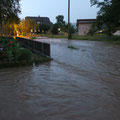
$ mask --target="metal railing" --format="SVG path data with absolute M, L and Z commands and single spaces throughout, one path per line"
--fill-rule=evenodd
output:
M 31 50 L 36 53 L 38 53 L 44 56 L 49 57 L 50 57 L 50 44 L 40 42 L 28 39 L 17 37 L 16 39 L 22 46 Z

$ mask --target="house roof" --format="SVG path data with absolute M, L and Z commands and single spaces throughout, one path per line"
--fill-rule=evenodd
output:
M 42 22 L 42 24 L 49 25 L 51 25 L 50 19 L 47 17 L 38 17 L 40 16 L 36 17 L 27 16 L 25 19 L 32 19 L 36 21 L 37 22 Z
M 77 21 L 77 25 L 80 24 L 91 24 L 95 22 L 97 20 L 95 19 L 78 19 Z

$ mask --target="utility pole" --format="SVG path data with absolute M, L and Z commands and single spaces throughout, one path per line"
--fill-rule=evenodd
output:
M 68 39 L 70 39 L 70 0 L 68 0 Z

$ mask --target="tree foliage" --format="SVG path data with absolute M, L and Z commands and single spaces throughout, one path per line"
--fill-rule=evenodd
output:
M 97 27 L 96 22 L 94 23 L 93 23 L 88 33 L 86 34 L 91 35 L 93 36 L 98 30 L 97 29 Z
M 34 20 L 29 19 L 25 19 L 24 21 L 24 19 L 20 22 L 19 26 L 21 33 L 26 33 L 24 34 L 31 33 L 31 29 L 33 32 L 35 28 L 36 30 L 37 24 Z
M 68 25 L 64 20 L 64 16 L 63 15 L 59 15 L 55 18 L 57 19 L 57 23 L 54 24 L 52 28 L 52 33 L 55 34 L 64 34 L 68 33 Z M 73 26 L 72 25 L 71 23 L 70 26 L 70 33 L 71 35 L 76 32 L 75 31 L 75 30 Z
M 60 25 L 56 23 L 53 25 L 52 32 L 54 34 L 58 34 L 58 28 L 60 28 Z
M 4 21 L 10 20 L 10 21 L 14 20 L 14 17 L 15 19 L 18 15 L 19 12 L 20 14 L 20 6 L 19 1 L 21 0 L 0 0 L 0 22 L 1 24 L 3 20 Z
M 21 0 L 0 0 L 0 30 L 1 36 L 2 36 L 4 29 L 3 31 L 3 26 L 5 26 L 5 24 L 10 25 L 8 24 L 14 23 L 18 23 L 19 21 L 18 13 L 22 12 L 20 10 L 20 6 L 19 1 Z
M 76 33 L 75 32 L 75 30 L 72 24 L 70 24 L 70 34 Z M 65 24 L 63 30 L 63 31 L 68 33 L 68 24 Z
M 37 29 L 38 33 L 46 33 L 50 30 L 50 26 L 43 24 L 39 24 L 41 25 L 37 25 Z
M 102 2 L 98 0 L 91 0 L 91 4 L 94 5 L 98 5 L 96 6 L 101 9 L 98 11 L 97 20 L 97 27 L 100 29 L 104 28 L 105 31 L 110 37 L 114 31 L 115 32 L 118 28 L 119 25 L 120 27 L 120 6 L 119 8 L 120 4 L 120 1 L 118 0 L 103 0 Z
M 65 24 L 64 17 L 63 15 L 59 15 L 56 17 L 57 23 L 57 24 L 62 25 L 64 25 Z

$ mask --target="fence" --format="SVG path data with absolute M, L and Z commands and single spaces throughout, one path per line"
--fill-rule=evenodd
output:
M 40 42 L 28 39 L 18 37 L 16 38 L 17 40 L 22 46 L 31 50 L 34 52 L 35 52 L 47 57 L 50 57 L 50 44 Z

